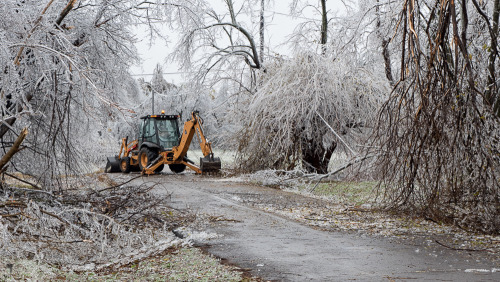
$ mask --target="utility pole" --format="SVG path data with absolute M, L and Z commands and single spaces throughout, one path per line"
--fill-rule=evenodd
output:
M 154 115 L 155 111 L 154 102 L 154 93 L 155 91 L 152 87 L 152 113 L 150 114 Z

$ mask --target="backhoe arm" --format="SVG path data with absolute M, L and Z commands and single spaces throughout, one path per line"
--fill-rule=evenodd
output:
M 194 111 L 191 116 L 191 120 L 185 122 L 179 145 L 173 148 L 172 150 L 174 154 L 173 157 L 173 162 L 182 160 L 186 155 L 195 133 L 197 133 L 200 140 L 200 145 L 204 158 L 200 158 L 200 168 L 202 172 L 217 171 L 221 169 L 221 163 L 219 158 L 214 158 L 213 153 L 210 142 L 208 142 L 204 134 L 202 124 L 203 126 L 203 120 L 199 116 L 198 112 Z
M 179 146 L 173 148 L 174 155 L 173 160 L 178 160 L 182 158 L 186 155 L 195 133 L 197 133 L 200 140 L 200 146 L 204 157 L 213 154 L 210 141 L 209 143 L 203 133 L 202 120 L 199 116 L 197 111 L 192 112 L 192 116 L 191 120 L 185 122 Z
M 202 125 L 203 125 L 201 118 L 197 115 L 196 114 L 197 122 L 195 125 L 195 128 L 199 138 L 200 142 L 200 147 L 202 151 L 204 157 L 206 157 L 210 155 L 213 155 L 213 153 L 210 142 L 208 142 L 204 134 Z
M 186 155 L 193 138 L 196 130 L 195 127 L 198 122 L 198 121 L 197 117 L 193 111 L 191 120 L 186 121 L 184 125 L 182 134 L 181 135 L 181 140 L 178 146 L 173 147 L 173 149 L 172 149 L 174 153 L 173 160 L 176 161 L 183 158 Z

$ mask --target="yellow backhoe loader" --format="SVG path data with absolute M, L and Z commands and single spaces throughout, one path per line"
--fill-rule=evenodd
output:
M 179 132 L 178 115 L 165 115 L 163 111 L 161 115 L 149 115 L 141 117 L 142 122 L 139 128 L 138 139 L 128 142 L 128 137 L 123 138 L 119 154 L 114 157 L 108 157 L 105 172 L 120 172 L 128 173 L 133 170 L 149 175 L 161 172 L 165 164 L 169 166 L 170 170 L 176 173 L 183 172 L 187 166 L 198 174 L 206 173 L 217 172 L 221 169 L 221 163 L 220 158 L 214 156 L 211 145 L 204 136 L 203 127 L 203 121 L 197 111 L 191 113 L 191 119 L 185 122 L 182 133 Z M 199 137 L 201 149 L 204 157 L 200 159 L 200 165 L 198 166 L 192 161 L 187 158 L 187 152 L 195 134 Z

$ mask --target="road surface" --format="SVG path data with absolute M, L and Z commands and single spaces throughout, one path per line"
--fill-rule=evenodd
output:
M 278 201 L 287 201 L 291 204 L 321 204 L 319 200 L 266 187 L 226 181 L 216 178 L 197 176 L 190 173 L 175 175 L 168 173 L 146 177 L 135 180 L 137 185 L 147 182 L 162 183 L 156 188 L 155 193 L 171 193 L 171 207 L 197 213 L 202 223 L 198 222 L 196 226 L 197 230 L 217 234 L 216 238 L 201 242 L 211 254 L 247 270 L 252 274 L 266 280 L 289 281 L 396 281 L 408 279 L 422 281 L 500 281 L 500 267 L 497 260 L 492 260 L 490 256 L 453 250 L 437 245 L 431 246 L 411 241 L 342 232 L 323 231 L 254 207 L 246 199 L 252 198 L 271 199 Z

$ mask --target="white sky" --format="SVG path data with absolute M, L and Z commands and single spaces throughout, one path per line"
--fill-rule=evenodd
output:
M 161 63 L 164 73 L 164 77 L 168 82 L 178 84 L 183 82 L 182 75 L 179 70 L 177 65 L 171 63 L 167 63 L 165 59 L 173 48 L 178 37 L 165 27 L 170 42 L 167 44 L 161 39 L 156 40 L 151 47 L 149 40 L 142 34 L 146 32 L 143 27 L 137 27 L 137 36 L 140 40 L 136 45 L 139 51 L 141 58 L 141 65 L 132 67 L 130 72 L 138 77 L 143 77 L 147 80 L 151 79 L 151 74 L 158 63 Z M 315 14 L 311 8 L 305 10 L 305 15 L 300 18 L 295 18 L 289 15 L 290 11 L 289 5 L 291 1 L 283 1 L 275 0 L 266 10 L 265 14 L 266 18 L 266 26 L 265 37 L 266 47 L 275 52 L 283 54 L 289 53 L 286 43 L 287 38 L 294 30 L 299 23 L 306 21 L 310 18 L 320 21 L 319 15 Z M 345 13 L 344 0 L 327 0 L 327 6 L 329 13 L 329 17 Z M 213 4 L 220 13 L 225 13 L 225 7 L 221 0 L 219 4 Z M 257 5 L 255 15 L 257 16 L 261 5 Z M 313 4 L 319 6 L 319 1 L 309 1 Z M 255 35 L 256 42 L 258 45 L 258 35 Z M 240 22 L 245 19 L 238 18 Z

